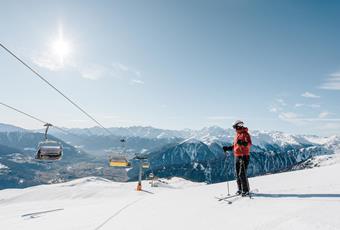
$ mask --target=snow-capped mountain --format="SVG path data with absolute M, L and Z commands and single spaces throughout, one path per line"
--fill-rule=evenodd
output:
M 0 132 L 0 163 L 6 166 L 0 173 L 6 181 L 10 171 L 15 179 L 13 183 L 1 183 L 10 187 L 30 185 L 32 184 L 66 180 L 87 175 L 102 176 L 110 179 L 125 180 L 127 175 L 133 181 L 137 176 L 136 167 L 128 172 L 113 172 L 107 166 L 107 160 L 112 151 L 122 150 L 120 140 L 123 136 L 127 139 L 126 152 L 129 157 L 139 152 L 148 153 L 152 167 L 149 171 L 164 177 L 179 176 L 195 181 L 202 181 L 213 183 L 234 178 L 233 158 L 232 154 L 225 156 L 221 146 L 233 143 L 234 130 L 214 126 L 196 130 L 183 130 L 177 131 L 157 129 L 149 127 L 112 128 L 118 135 L 105 135 L 89 134 L 86 129 L 70 129 L 75 135 L 55 133 L 58 138 L 64 141 L 64 146 L 69 146 L 71 153 L 65 152 L 64 157 L 60 163 L 47 166 L 55 170 L 46 170 L 46 168 L 38 168 L 42 165 L 32 161 L 37 143 L 43 138 L 43 134 L 37 133 L 17 131 L 13 132 Z M 253 142 L 251 163 L 249 167 L 249 174 L 252 176 L 289 170 L 295 169 L 295 166 L 303 167 L 303 163 L 311 159 L 315 156 L 330 155 L 340 149 L 340 138 L 336 136 L 322 137 L 307 135 L 293 135 L 276 131 L 261 131 L 251 130 Z M 44 180 L 36 180 L 32 182 L 27 175 L 41 175 L 40 172 L 45 170 Z M 84 154 L 77 156 L 76 151 L 82 151 Z M 92 156 L 86 155 L 83 150 L 89 152 Z M 97 130 L 92 127 L 90 132 Z M 17 184 L 21 181 L 26 183 Z M 22 164 L 27 164 L 24 168 Z M 61 170 L 63 174 L 58 174 Z
M 207 144 L 215 142 L 232 142 L 235 133 L 233 129 L 226 129 L 216 126 L 207 127 L 197 130 L 188 129 L 178 130 L 173 130 L 161 129 L 150 127 L 135 126 L 131 127 L 127 127 L 109 128 L 113 135 L 123 137 L 137 137 L 149 139 L 174 139 L 179 138 L 184 140 L 187 139 L 197 139 Z M 250 130 L 250 134 L 252 135 L 253 144 L 259 146 L 264 146 L 267 144 L 274 144 L 280 146 L 294 145 L 317 144 L 319 145 L 328 143 L 333 144 L 340 144 L 340 137 L 336 136 L 327 137 L 323 137 L 308 135 L 295 135 L 277 131 L 268 131 Z M 69 132 L 80 135 L 82 134 L 91 136 L 94 135 L 106 136 L 109 134 L 97 126 L 92 128 L 82 129 L 68 129 Z M 51 134 L 58 136 L 63 134 L 60 131 L 51 129 Z
M 186 131 L 189 137 L 177 144 L 150 153 L 150 159 L 152 166 L 152 171 L 165 177 L 174 176 L 178 176 L 197 181 L 205 181 L 209 183 L 213 183 L 234 178 L 234 166 L 232 153 L 226 156 L 224 153 L 221 146 L 231 144 L 233 139 L 234 131 L 229 129 L 224 129 L 217 127 L 211 127 L 195 131 Z M 251 152 L 251 160 L 248 173 L 251 176 L 283 171 L 292 170 L 295 165 L 302 165 L 306 161 L 316 156 L 325 155 L 331 155 L 340 148 L 340 144 L 339 137 L 335 136 L 329 137 L 321 137 L 306 135 L 293 135 L 276 131 L 251 131 L 253 146 Z M 136 177 L 134 170 L 129 173 L 132 178 Z M 177 163 L 182 161 L 182 165 Z
M 133 126 L 129 127 L 115 127 L 107 128 L 112 135 L 124 137 L 134 137 L 149 138 L 151 139 L 156 138 L 160 139 L 167 138 L 174 138 L 183 137 L 185 131 L 178 131 L 174 130 L 160 129 L 148 126 Z M 106 136 L 111 135 L 100 127 L 93 127 L 91 128 L 83 128 L 85 129 L 77 128 L 73 128 L 69 129 L 67 128 L 63 128 L 71 133 L 79 135 L 86 135 L 90 136 L 95 135 L 102 136 Z M 63 134 L 63 132 L 55 129 L 51 129 L 50 133 L 57 136 Z
M 196 181 L 204 181 L 210 183 L 214 183 L 234 178 L 234 163 L 233 154 L 224 154 L 222 147 L 223 143 L 213 142 L 208 144 L 193 138 L 191 138 L 179 143 L 171 145 L 150 153 L 149 158 L 152 167 L 149 171 L 161 176 L 166 177 L 177 176 Z M 249 167 L 248 174 L 251 176 L 290 170 L 295 166 L 315 156 L 326 155 L 330 155 L 335 152 L 327 146 L 328 142 L 323 145 L 299 144 L 290 145 L 286 144 L 280 147 L 277 143 L 269 143 L 264 146 L 253 145 L 251 153 L 251 161 Z M 137 170 L 131 170 L 129 174 L 131 178 L 137 178 Z
M 8 124 L 0 123 L 0 132 L 28 132 L 28 130 L 12 125 Z

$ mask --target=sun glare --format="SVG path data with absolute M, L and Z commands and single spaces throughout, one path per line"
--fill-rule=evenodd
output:
M 63 32 L 61 26 L 59 29 L 59 34 L 58 39 L 57 39 L 53 42 L 52 42 L 51 46 L 53 54 L 59 59 L 60 64 L 63 64 L 66 57 L 69 56 L 69 55 L 71 51 L 71 47 L 70 43 L 63 38 Z
M 53 43 L 53 48 L 54 52 L 60 56 L 67 56 L 69 54 L 70 50 L 69 44 L 66 42 L 62 40 L 58 40 Z
M 54 54 L 55 54 L 59 57 L 60 61 L 60 62 L 64 62 L 65 57 L 67 57 L 69 55 L 70 51 L 70 47 L 69 43 L 68 43 L 62 39 L 59 39 L 54 42 L 53 41 L 52 47 Z

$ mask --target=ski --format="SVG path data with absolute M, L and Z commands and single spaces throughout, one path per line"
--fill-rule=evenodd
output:
M 243 196 L 240 194 L 231 195 L 222 197 L 214 197 L 218 199 L 218 201 L 225 201 L 229 204 L 231 204 L 237 200 L 241 199 L 239 198 L 244 198 L 249 197 L 247 198 L 253 199 L 253 195 L 259 191 L 258 189 L 253 189 L 255 190 L 251 190 L 247 196 Z
M 240 195 L 235 197 L 234 197 L 230 199 L 226 199 L 222 201 L 224 201 L 228 203 L 228 204 L 232 204 L 236 201 L 242 198 L 246 198 Z
M 214 197 L 219 201 L 221 201 L 231 198 L 238 196 L 240 196 L 240 194 L 235 194 L 233 195 L 229 195 L 218 197 L 219 196 Z
M 240 198 L 245 198 L 254 199 L 253 197 L 259 190 L 257 189 L 253 189 L 255 190 L 251 190 L 247 196 L 242 196 L 242 195 L 229 199 L 224 200 L 229 204 L 231 204 L 238 200 L 242 199 Z

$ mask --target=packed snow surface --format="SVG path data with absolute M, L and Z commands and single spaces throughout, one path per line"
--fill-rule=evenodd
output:
M 250 178 L 251 187 L 260 191 L 252 199 L 242 198 L 236 201 L 231 205 L 223 201 L 218 201 L 214 197 L 226 193 L 227 189 L 226 183 L 222 183 L 209 185 L 196 183 L 177 178 L 160 182 L 158 187 L 150 187 L 149 182 L 143 181 L 144 192 L 135 191 L 136 183 L 118 183 L 95 177 L 84 178 L 60 184 L 36 186 L 24 189 L 8 189 L 0 191 L 0 217 L 1 229 L 12 230 L 44 229 L 72 230 L 79 229 L 86 230 L 105 229 L 126 230 L 130 229 L 149 230 L 168 230 L 181 229 L 210 230 L 228 229 L 281 230 L 314 230 L 318 229 L 327 230 L 340 229 L 340 183 L 339 179 L 340 167 L 340 157 L 334 154 L 330 164 L 324 163 L 322 167 L 272 175 Z M 235 181 L 230 181 L 230 191 L 235 193 Z

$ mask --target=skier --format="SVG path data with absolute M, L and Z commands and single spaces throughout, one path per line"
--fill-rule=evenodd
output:
M 250 156 L 250 148 L 252 144 L 250 136 L 248 132 L 248 128 L 244 127 L 244 123 L 239 120 L 234 122 L 232 127 L 235 129 L 236 133 L 234 140 L 233 145 L 229 146 L 223 146 L 224 153 L 225 152 L 234 150 L 235 164 L 236 176 L 237 180 L 238 190 L 235 194 L 240 194 L 243 196 L 249 196 L 249 185 L 247 175 L 247 170 L 249 162 Z

